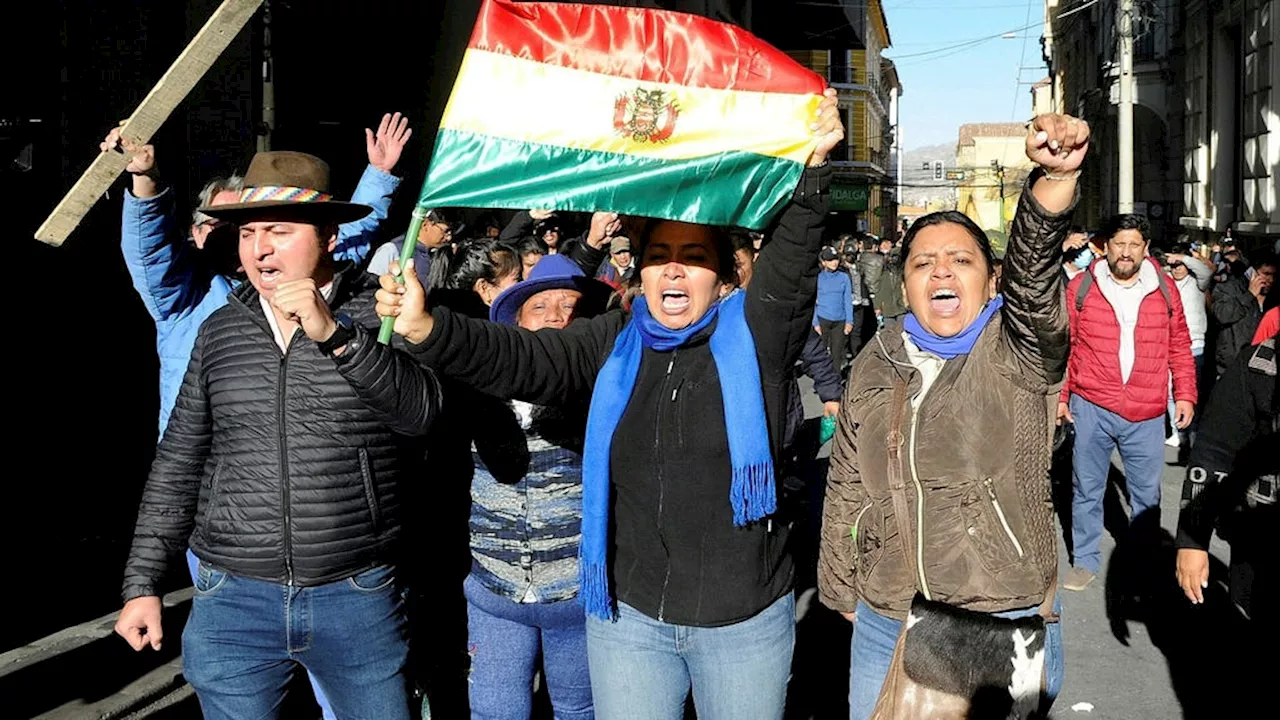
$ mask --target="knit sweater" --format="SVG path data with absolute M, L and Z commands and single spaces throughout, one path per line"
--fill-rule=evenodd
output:
M 490 432 L 477 437 L 472 449 L 476 469 L 472 482 L 471 537 L 472 573 L 489 591 L 515 602 L 552 602 L 574 598 L 578 591 L 578 553 L 581 536 L 582 494 L 582 447 L 586 415 L 586 405 L 555 407 L 512 401 L 510 418 L 494 418 Z M 523 431 L 524 448 L 505 442 L 488 442 L 511 434 L 499 431 L 513 420 Z

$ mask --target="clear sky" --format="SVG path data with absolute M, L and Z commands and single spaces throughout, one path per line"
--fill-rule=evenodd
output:
M 1041 56 L 1039 38 L 1043 29 L 1044 0 L 883 0 L 892 46 L 883 54 L 895 61 L 903 88 L 900 111 L 903 147 L 908 150 L 923 146 L 956 142 L 960 124 L 980 122 L 1020 122 L 1030 118 L 1030 84 L 1047 75 Z M 1013 31 L 1016 39 L 980 39 Z

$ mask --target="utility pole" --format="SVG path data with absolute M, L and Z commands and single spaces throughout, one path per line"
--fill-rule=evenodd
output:
M 262 82 L 261 86 L 262 98 L 262 118 L 258 133 L 257 146 L 257 152 L 265 152 L 271 149 L 272 134 L 275 124 L 274 83 L 274 72 L 272 54 L 271 23 L 272 19 L 270 0 L 265 0 L 262 19 L 263 24 L 262 43 Z
M 1133 34 L 1134 0 L 1120 0 L 1118 7 L 1119 53 L 1118 157 L 1118 213 L 1132 213 L 1134 208 L 1133 131 L 1133 63 L 1134 41 Z
M 999 211 L 1000 231 L 1002 235 L 1007 233 L 1005 217 L 1005 187 L 1004 183 L 1005 175 L 1005 168 L 998 159 L 992 159 L 990 163 L 999 182 Z

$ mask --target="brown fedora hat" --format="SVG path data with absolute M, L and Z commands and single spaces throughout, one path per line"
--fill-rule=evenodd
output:
M 303 222 L 324 223 L 328 222 L 345 223 L 360 219 L 372 212 L 372 208 L 366 205 L 334 200 L 330 192 L 330 167 L 320 158 L 305 153 L 286 151 L 270 151 L 255 154 L 244 177 L 244 187 L 238 203 L 201 207 L 200 212 L 219 219 L 238 224 L 249 222 L 265 215 L 282 215 Z

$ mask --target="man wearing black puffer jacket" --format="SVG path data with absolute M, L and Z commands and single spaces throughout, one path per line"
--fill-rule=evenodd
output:
M 250 165 L 240 203 L 200 209 L 239 226 L 239 255 L 248 279 L 202 326 L 177 401 L 145 487 L 124 580 L 125 605 L 115 629 L 136 649 L 159 648 L 163 636 L 157 586 L 188 545 L 199 560 L 192 609 L 183 637 L 184 676 L 197 691 L 205 719 L 268 717 L 276 710 L 298 664 L 322 684 L 338 718 L 408 718 L 407 647 L 402 602 L 392 562 L 400 530 L 398 480 L 420 452 L 407 437 L 425 433 L 440 401 L 436 379 L 401 351 L 375 343 L 378 320 L 372 308 L 372 278 L 354 266 L 336 267 L 331 257 L 338 225 L 369 213 L 370 207 L 330 200 L 327 164 L 302 153 L 259 153 Z

